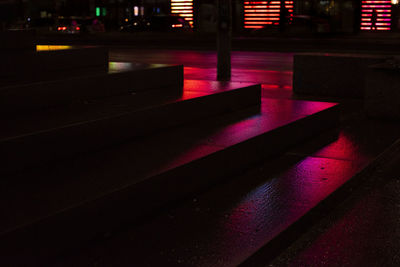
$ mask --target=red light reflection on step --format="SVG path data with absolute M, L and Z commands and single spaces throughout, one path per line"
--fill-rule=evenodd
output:
M 377 262 L 376 259 L 382 259 L 382 252 L 375 249 L 379 247 L 383 248 L 391 238 L 385 235 L 392 235 L 397 229 L 388 229 L 382 220 L 382 218 L 388 217 L 386 205 L 384 198 L 374 195 L 369 196 L 360 201 L 346 210 L 345 214 L 338 219 L 329 224 L 329 228 L 299 252 L 291 262 L 290 266 L 320 266 L 322 262 L 327 266 L 370 266 L 372 262 Z M 390 216 L 399 216 L 391 211 Z M 394 249 L 388 247 L 389 251 Z M 386 231 L 382 229 L 386 227 Z
M 231 249 L 239 251 L 233 252 L 243 255 L 255 248 L 259 248 L 276 236 L 288 226 L 296 221 L 307 212 L 339 187 L 359 170 L 350 161 L 322 158 L 308 157 L 295 165 L 286 172 L 272 176 L 271 179 L 260 185 L 246 195 L 230 209 L 225 219 L 220 223 L 223 230 L 223 238 L 225 239 L 226 247 L 222 248 L 222 253 L 228 253 L 232 255 Z
M 374 156 L 372 152 L 365 151 L 361 145 L 355 134 L 347 131 L 343 129 L 339 134 L 338 138 L 333 142 L 325 146 L 319 150 L 315 154 L 316 156 L 327 157 L 331 158 L 347 160 L 351 160 L 358 164 L 362 165 Z
M 231 81 L 238 82 L 243 82 L 260 83 L 279 87 L 288 89 L 292 87 L 292 79 L 293 71 L 260 70 L 236 68 L 232 68 Z M 216 68 L 206 68 L 188 67 L 184 67 L 184 71 L 185 79 L 204 80 L 217 80 L 216 75 Z

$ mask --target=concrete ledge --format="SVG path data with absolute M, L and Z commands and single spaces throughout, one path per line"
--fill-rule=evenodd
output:
M 43 82 L 18 86 L 12 86 L 0 88 L 0 116 L 43 109 L 51 107 L 70 104 L 75 101 L 99 98 L 143 91 L 151 89 L 162 88 L 171 88 L 174 90 L 180 90 L 183 85 L 183 65 L 171 66 L 167 65 L 163 67 L 153 67 L 110 74 L 102 74 L 77 77 L 48 82 Z
M 377 119 L 400 120 L 400 68 L 394 66 L 388 63 L 383 63 L 381 64 L 373 65 L 368 68 L 366 79 L 365 111 L 368 116 Z
M 83 48 L 63 50 L 53 51 L 29 52 L 19 52 L 13 51 L 8 53 L 2 54 L 2 60 L 0 63 L 0 86 L 24 82 L 30 82 L 52 80 L 90 73 L 98 72 L 105 73 L 108 71 L 108 49 L 101 47 L 94 47 L 92 48 Z
M 15 30 L 9 31 L 0 32 L 0 53 L 6 53 L 10 51 L 19 51 L 17 52 L 26 51 L 32 52 L 36 51 L 35 36 L 35 31 L 31 30 Z
M 228 112 L 258 105 L 261 97 L 261 85 L 251 85 L 227 91 L 189 99 L 180 99 L 134 111 L 111 116 L 105 113 L 102 117 L 87 118 L 87 120 L 55 128 L 45 129 L 35 132 L 0 140 L 0 159 L 3 165 L 0 174 L 16 172 L 23 169 L 74 156 L 91 151 L 97 151 L 109 146 L 126 141 L 134 137 L 143 135 L 163 129 Z
M 100 236 L 104 233 L 117 229 L 123 225 L 129 225 L 154 212 L 170 203 L 178 201 L 213 184 L 229 179 L 253 164 L 260 161 L 260 157 L 264 159 L 280 153 L 295 144 L 320 132 L 336 126 L 339 118 L 339 112 L 338 105 L 270 130 L 266 131 L 234 145 L 200 154 L 190 160 L 168 169 L 159 170 L 151 176 L 123 187 L 100 197 L 63 210 L 35 222 L 7 232 L 0 239 L 0 245 L 6 252 L 7 260 L 14 263 L 29 260 L 31 264 L 36 260 L 43 265 L 43 260 L 47 260 L 53 256 Z M 14 255 L 18 250 L 18 258 Z M 138 172 L 133 172 L 133 177 Z
M 345 97 L 354 98 L 360 98 L 364 97 L 365 88 L 364 81 L 367 70 L 367 66 L 383 62 L 388 56 L 370 55 L 313 53 L 307 53 L 303 54 L 298 54 L 294 56 L 293 76 L 293 92 L 299 94 L 303 94 L 321 96 Z

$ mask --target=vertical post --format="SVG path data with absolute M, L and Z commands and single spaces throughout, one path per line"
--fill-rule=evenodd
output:
M 217 23 L 217 80 L 230 80 L 231 76 L 231 46 L 232 24 L 232 9 L 231 0 L 217 0 L 217 5 L 218 16 Z
M 95 0 L 89 0 L 89 16 L 91 17 L 95 17 L 96 13 L 94 12 L 96 12 L 95 8 L 96 10 Z

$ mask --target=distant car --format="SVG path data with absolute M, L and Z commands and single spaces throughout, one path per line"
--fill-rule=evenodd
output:
M 56 31 L 60 33 L 75 34 L 80 34 L 84 26 L 82 24 L 82 20 L 75 18 L 61 18 L 63 19 L 59 19 L 58 23 L 55 28 Z
M 147 26 L 149 30 L 160 31 L 173 31 L 190 30 L 191 26 L 187 20 L 186 20 L 182 17 L 171 15 L 156 15 L 158 16 L 153 16 L 148 19 L 148 21 L 149 25 L 145 25 Z
M 55 26 L 55 30 L 60 33 L 72 34 L 89 33 L 100 32 L 104 32 L 105 30 L 104 25 L 100 20 L 96 18 L 86 17 L 73 17 L 69 18 L 62 18 L 58 20 L 58 24 Z

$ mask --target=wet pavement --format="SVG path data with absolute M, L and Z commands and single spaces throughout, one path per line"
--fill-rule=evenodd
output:
M 289 224 L 297 219 L 339 186 L 360 171 L 400 137 L 400 126 L 396 123 L 371 121 L 364 116 L 361 100 L 337 99 L 343 104 L 342 123 L 340 128 L 317 137 L 294 148 L 284 155 L 238 175 L 234 180 L 214 187 L 187 200 L 151 219 L 90 246 L 78 253 L 61 258 L 55 266 L 127 266 L 133 264 L 140 266 L 237 266 L 272 239 Z M 317 218 L 325 218 L 308 232 L 309 226 L 297 229 L 297 233 L 290 240 L 303 236 L 286 251 L 270 263 L 275 254 L 258 257 L 249 262 L 261 266 L 364 266 L 398 266 L 399 258 L 398 247 L 399 225 L 398 216 L 399 170 L 392 165 L 379 170 L 378 175 L 386 179 L 377 179 L 372 183 L 363 184 L 363 177 L 359 178 L 360 189 L 331 213 L 326 210 Z M 263 84 L 263 96 L 277 98 L 298 98 L 291 93 L 290 54 L 250 54 L 249 58 L 243 57 L 244 62 L 248 60 L 249 68 L 233 67 L 233 81 L 257 81 Z M 202 57 L 206 62 L 188 64 L 185 70 L 185 77 L 209 80 L 215 79 L 213 55 Z M 126 58 L 150 60 L 145 53 L 127 52 Z M 170 57 L 159 54 L 157 63 L 168 63 Z M 282 65 L 277 68 L 267 62 L 270 57 L 279 61 Z M 253 70 L 260 64 L 264 64 L 262 69 Z
M 344 182 L 362 169 L 370 161 L 396 140 L 400 133 L 400 127 L 388 127 L 386 123 L 370 125 L 359 129 L 360 124 L 350 124 L 336 136 L 328 133 L 295 148 L 282 156 L 237 176 L 233 181 L 218 186 L 206 192 L 196 195 L 191 199 L 171 210 L 165 212 L 145 224 L 121 233 L 63 260 L 58 266 L 89 266 L 128 266 L 133 262 L 139 266 L 156 266 L 164 264 L 170 266 L 236 266 L 264 245 Z M 294 248 L 300 249 L 301 254 L 292 250 L 277 260 L 277 266 L 285 266 L 288 262 L 295 266 L 342 266 L 347 261 L 353 264 L 346 266 L 381 266 L 382 258 L 368 258 L 370 265 L 358 265 L 350 252 L 339 246 L 349 241 L 352 251 L 358 254 L 358 261 L 371 253 L 359 244 L 374 244 L 376 249 L 385 250 L 382 244 L 394 246 L 385 254 L 394 257 L 398 245 L 395 237 L 388 237 L 389 231 L 385 233 L 388 238 L 378 243 L 367 234 L 359 236 L 358 242 L 346 236 L 348 228 L 346 221 L 339 225 L 335 231 L 323 239 L 322 244 L 302 243 Z M 361 206 L 355 208 L 358 217 L 349 227 L 356 231 L 371 223 L 379 224 L 381 216 L 373 217 L 378 214 L 385 215 L 393 230 L 398 222 L 398 208 L 379 211 L 389 199 L 386 195 L 377 205 L 370 201 L 360 201 Z M 270 259 L 269 255 L 251 261 L 247 266 L 267 266 Z M 369 144 L 357 143 L 361 136 Z M 304 228 L 297 228 L 299 236 L 304 232 Z M 326 216 L 330 211 L 325 211 L 321 216 Z M 337 237 L 337 231 L 343 235 Z M 396 196 L 395 191 L 390 194 Z M 370 216 L 370 220 L 363 216 Z M 369 263 L 365 260 L 361 263 Z
M 322 220 L 294 243 L 276 259 L 266 266 L 368 266 L 400 266 L 400 260 L 400 216 L 400 178 L 399 159 L 398 154 L 391 164 L 387 164 L 370 175 L 370 180 L 355 191 L 348 199 L 343 202 Z
M 110 48 L 110 61 L 119 61 L 151 63 L 178 64 L 182 64 L 186 67 L 206 68 L 208 69 L 217 67 L 217 56 L 215 51 L 173 50 L 168 50 L 134 49 Z M 235 51 L 232 51 L 231 65 L 232 64 L 232 69 L 255 70 L 292 71 L 293 59 L 293 53 L 265 52 Z

